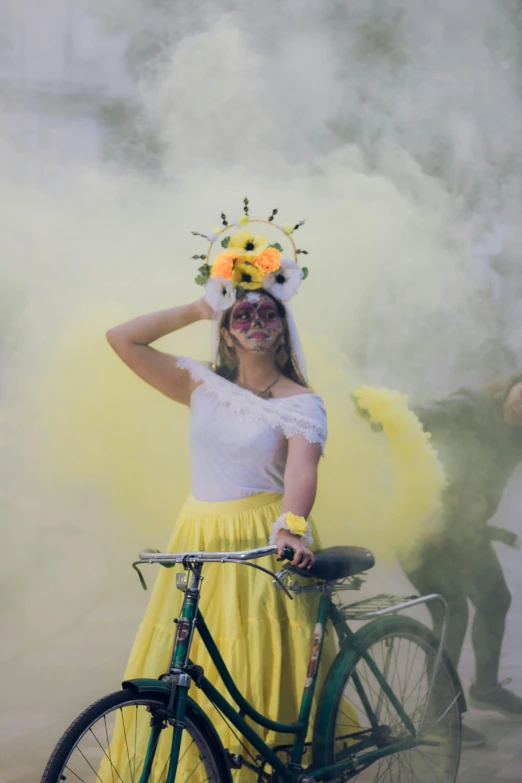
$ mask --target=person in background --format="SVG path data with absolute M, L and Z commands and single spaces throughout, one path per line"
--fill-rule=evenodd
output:
M 416 408 L 415 412 L 428 432 L 447 472 L 448 482 L 443 505 L 443 525 L 439 533 L 424 540 L 416 558 L 402 561 L 402 566 L 410 580 L 421 594 L 438 593 L 445 597 L 449 610 L 446 647 L 457 667 L 468 624 L 468 598 L 476 610 L 471 631 L 475 660 L 475 680 L 469 689 L 469 704 L 477 709 L 493 710 L 515 720 L 522 720 L 522 698 L 504 687 L 510 680 L 499 681 L 499 665 L 507 615 L 511 602 L 511 596 L 492 541 L 500 541 L 510 546 L 518 546 L 517 536 L 510 531 L 488 524 L 497 510 L 504 491 L 517 465 L 522 459 L 522 372 L 504 381 L 489 385 L 478 391 L 462 389 L 437 402 Z M 485 735 L 464 725 L 463 744 L 468 747 L 485 744 Z M 436 603 L 429 603 L 436 633 L 442 629 L 443 611 Z

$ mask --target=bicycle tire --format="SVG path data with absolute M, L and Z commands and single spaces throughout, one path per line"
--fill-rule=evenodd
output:
M 374 711 L 377 707 L 384 719 L 378 723 L 392 734 L 400 731 L 400 718 L 381 688 L 361 654 L 368 651 L 382 672 L 381 657 L 397 664 L 409 679 L 411 672 L 415 678 L 423 668 L 422 653 L 424 653 L 426 676 L 422 674 L 416 683 L 426 696 L 430 681 L 430 660 L 433 665 L 438 647 L 438 640 L 428 628 L 412 618 L 400 616 L 391 616 L 375 619 L 356 633 L 358 646 L 345 647 L 340 650 L 327 676 L 320 695 L 314 728 L 312 748 L 315 768 L 328 766 L 350 755 L 349 747 L 356 741 L 355 734 L 359 733 L 357 740 L 375 741 L 374 745 L 355 755 L 360 758 L 362 753 L 379 747 L 379 736 L 372 726 L 354 683 L 354 675 L 358 675 Z M 461 747 L 461 711 L 466 708 L 459 680 L 449 656 L 444 652 L 441 661 L 423 734 L 423 743 L 412 749 L 391 755 L 353 772 L 348 778 L 365 783 L 377 780 L 381 783 L 397 780 L 445 783 L 454 783 L 457 779 Z M 417 729 L 423 710 L 422 693 L 412 702 L 413 690 L 397 692 L 405 680 L 388 669 L 387 681 Z M 405 645 L 406 660 L 399 664 L 400 647 L 403 640 Z M 423 774 L 415 773 L 423 754 Z M 441 765 L 444 759 L 444 766 L 435 770 L 429 766 Z M 417 660 L 418 649 L 422 656 Z
M 132 731 L 126 733 L 126 754 L 128 759 L 119 770 L 108 747 L 113 745 L 113 735 L 107 726 L 107 716 L 111 716 L 114 721 L 122 720 L 123 710 L 129 708 L 135 710 L 135 733 L 138 734 L 138 708 L 144 706 L 150 726 L 151 717 L 161 718 L 165 711 L 167 697 L 157 693 L 139 693 L 129 688 L 102 697 L 83 711 L 67 729 L 53 750 L 41 779 L 41 783 L 61 783 L 65 781 L 91 783 L 137 783 L 140 779 L 140 753 L 135 751 L 132 761 L 129 751 L 129 743 L 132 749 Z M 189 735 L 192 741 L 186 748 L 196 754 L 204 768 L 192 776 L 182 778 L 192 783 L 204 780 L 213 783 L 231 783 L 230 771 L 224 759 L 223 750 L 218 744 L 209 727 L 188 701 L 185 719 L 184 741 Z M 168 764 L 160 775 L 154 768 L 149 779 L 150 783 L 165 783 Z M 107 737 L 107 750 L 98 751 L 99 734 Z M 92 729 L 103 720 L 105 727 L 96 734 Z M 111 774 L 100 773 L 100 764 L 104 764 Z M 82 748 L 79 743 L 90 743 L 87 753 Z M 170 748 L 170 739 L 166 737 L 164 747 Z M 72 758 L 81 769 L 71 767 Z M 100 758 L 90 757 L 94 749 Z M 172 732 L 172 728 L 166 725 L 163 731 Z M 176 783 L 182 779 L 177 773 Z M 180 764 L 183 757 L 182 749 Z

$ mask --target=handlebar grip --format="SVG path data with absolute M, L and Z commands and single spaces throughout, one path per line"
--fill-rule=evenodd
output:
M 283 551 L 283 555 L 284 559 L 291 561 L 294 558 L 295 552 L 293 549 L 286 545 Z
M 160 553 L 160 550 L 153 548 L 148 548 L 144 550 L 143 549 L 143 553 L 158 554 Z M 174 563 L 161 563 L 159 564 L 167 568 L 171 568 L 175 565 L 177 564 Z

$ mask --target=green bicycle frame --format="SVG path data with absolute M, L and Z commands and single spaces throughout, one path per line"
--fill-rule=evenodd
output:
M 321 593 L 307 672 L 297 722 L 288 724 L 272 720 L 258 712 L 239 691 L 198 608 L 200 592 L 202 563 L 191 566 L 192 577 L 190 586 L 186 590 L 177 626 L 170 667 L 165 679 L 170 680 L 169 721 L 174 726 L 168 774 L 166 783 L 174 783 L 178 764 L 189 689 L 194 678 L 200 689 L 215 706 L 286 783 L 295 783 L 296 778 L 304 772 L 301 763 L 303 758 L 320 661 L 324 645 L 328 621 L 332 621 L 342 647 L 356 650 L 366 662 L 382 690 L 383 697 L 387 697 L 401 719 L 410 736 L 399 742 L 368 751 L 354 759 L 354 755 L 376 744 L 367 737 L 351 744 L 346 758 L 327 767 L 306 769 L 306 776 L 319 780 L 338 774 L 358 770 L 384 757 L 413 747 L 417 741 L 414 726 L 380 670 L 364 647 L 359 644 L 356 634 L 351 630 L 333 602 L 329 592 Z M 192 638 L 196 628 L 237 710 L 200 671 L 195 677 L 197 669 L 189 657 Z M 246 716 L 261 727 L 280 733 L 296 735 L 291 750 L 291 770 L 246 721 Z M 139 783 L 148 783 L 156 746 L 161 728 L 153 725 L 143 768 Z M 377 728 L 379 724 L 378 716 L 373 709 L 359 677 L 354 672 L 352 679 L 372 727 Z M 151 680 L 134 680 L 127 683 L 139 690 L 150 684 Z M 335 679 L 331 688 L 336 687 Z

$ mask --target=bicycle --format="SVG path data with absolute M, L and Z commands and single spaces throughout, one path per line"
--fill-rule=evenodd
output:
M 157 563 L 170 567 L 179 564 L 184 570 L 176 574 L 176 585 L 184 594 L 175 634 L 170 670 L 158 679 L 137 679 L 124 682 L 121 691 L 106 696 L 87 708 L 71 725 L 54 748 L 40 783 L 78 780 L 87 783 L 173 783 L 182 779 L 177 770 L 193 771 L 182 780 L 217 783 L 232 783 L 231 769 L 250 768 L 261 783 L 313 783 L 317 781 L 421 781 L 425 783 L 454 783 L 457 777 L 461 743 L 461 713 L 467 709 L 458 676 L 443 646 L 445 625 L 439 641 L 425 625 L 399 612 L 415 605 L 444 599 L 437 595 L 402 598 L 384 595 L 343 605 L 338 592 L 361 589 L 364 574 L 375 564 L 371 551 L 356 547 L 334 547 L 317 552 L 314 566 L 308 572 L 287 564 L 276 574 L 252 561 L 276 553 L 274 545 L 245 551 L 166 553 L 146 549 L 133 565 L 146 589 L 139 565 Z M 319 593 L 319 605 L 299 714 L 295 723 L 284 724 L 258 713 L 240 694 L 198 607 L 203 567 L 206 562 L 232 563 L 256 568 L 272 576 L 275 586 L 292 598 L 305 599 L 307 594 Z M 257 753 L 235 754 L 224 748 L 212 723 L 188 693 L 194 683 Z M 311 742 L 307 737 L 319 663 L 329 619 L 337 634 L 340 649 L 327 675 L 319 695 Z M 189 658 L 194 631 L 198 631 L 236 708 L 209 682 L 201 668 Z M 267 745 L 246 719 L 262 727 L 295 737 L 292 743 L 275 747 Z M 116 726 L 125 739 L 122 764 L 116 768 L 113 736 Z M 354 633 L 347 620 L 370 620 Z M 312 762 L 303 766 L 304 755 L 311 752 Z M 166 754 L 166 762 L 156 763 L 161 753 Z M 294 556 L 292 550 L 284 550 L 288 561 Z

